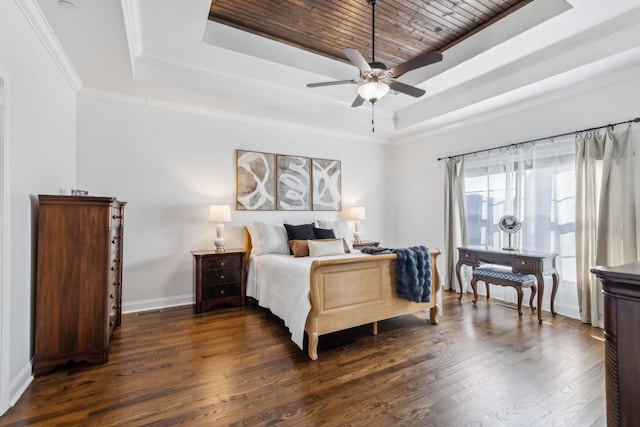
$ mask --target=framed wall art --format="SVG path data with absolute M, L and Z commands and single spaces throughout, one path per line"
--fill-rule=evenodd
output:
M 312 159 L 312 209 L 315 211 L 337 211 L 341 210 L 341 162 L 337 160 L 319 159 Z
M 276 154 L 240 150 L 236 150 L 236 210 L 253 210 L 266 211 L 275 209 L 275 193 L 276 195 L 275 180 L 276 166 L 275 162 Z
M 289 211 L 296 210 L 311 210 L 311 187 L 310 158 L 306 157 L 287 155 L 277 155 L 276 194 L 277 201 L 276 205 L 276 209 Z

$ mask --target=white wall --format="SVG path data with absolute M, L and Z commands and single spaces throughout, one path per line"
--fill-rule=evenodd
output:
M 213 114 L 171 110 L 134 103 L 91 96 L 78 96 L 78 167 L 77 186 L 95 195 L 115 196 L 128 202 L 125 210 L 123 310 L 134 311 L 169 305 L 187 304 L 193 302 L 191 250 L 212 248 L 215 231 L 214 224 L 207 222 L 208 204 L 229 204 L 235 207 L 235 150 L 239 149 L 341 160 L 343 207 L 362 204 L 366 207 L 367 219 L 361 223 L 364 236 L 391 245 L 395 237 L 388 226 L 394 222 L 393 214 L 387 207 L 392 196 L 389 168 L 392 164 L 392 147 L 388 145 L 354 141 L 298 128 L 287 128 L 250 117 L 240 120 Z M 232 210 L 232 222 L 225 225 L 226 247 L 242 247 L 242 227 L 256 219 L 277 222 L 289 221 L 296 222 L 338 218 L 339 212 L 249 212 Z
M 640 68 L 636 66 L 574 88 L 568 88 L 560 93 L 523 104 L 510 106 L 505 112 L 493 111 L 491 115 L 475 117 L 443 131 L 424 136 L 420 141 L 398 145 L 395 154 L 395 167 L 398 172 L 396 193 L 397 237 L 399 245 L 411 243 L 418 235 L 433 246 L 444 248 L 444 187 L 445 163 L 437 158 L 544 137 L 630 119 L 640 116 L 636 94 L 640 93 Z M 558 312 L 579 319 L 576 285 L 562 282 L 554 305 Z M 636 145 L 640 140 L 640 126 L 634 124 Z M 545 310 L 549 309 L 549 285 L 545 294 Z M 504 293 L 506 299 L 512 301 L 514 293 L 506 289 Z M 501 289 L 496 289 L 491 296 L 501 297 Z
M 2 242 L 3 246 L 1 302 L 2 370 L 0 385 L 5 392 L 0 403 L 0 415 L 21 395 L 31 379 L 32 330 L 33 318 L 32 306 L 35 281 L 36 203 L 38 193 L 59 193 L 61 189 L 68 190 L 75 183 L 75 104 L 76 96 L 21 12 L 13 1 L 5 1 L 0 4 L 0 79 L 4 80 L 5 98 L 2 162 Z

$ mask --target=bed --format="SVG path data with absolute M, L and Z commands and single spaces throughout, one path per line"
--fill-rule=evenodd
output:
M 431 286 L 431 301 L 418 303 L 399 298 L 395 289 L 396 254 L 367 255 L 356 251 L 347 255 L 316 258 L 295 258 L 289 255 L 279 254 L 252 255 L 251 235 L 245 226 L 244 231 L 245 248 L 248 258 L 247 295 L 257 300 L 259 305 L 268 309 L 283 320 L 292 334 L 292 339 L 302 350 L 304 331 L 308 337 L 308 355 L 313 361 L 318 359 L 318 342 L 321 335 L 371 323 L 373 327 L 373 333 L 377 335 L 377 321 L 429 309 L 429 319 L 432 324 L 438 324 L 438 307 L 437 302 L 441 284 L 437 261 L 440 250 L 429 250 L 432 265 Z M 284 282 L 301 282 L 292 288 L 285 287 Z

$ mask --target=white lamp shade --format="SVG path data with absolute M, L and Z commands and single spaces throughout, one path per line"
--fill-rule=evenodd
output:
M 365 83 L 358 87 L 358 94 L 363 98 L 371 102 L 375 102 L 383 97 L 387 94 L 389 90 L 389 86 L 387 84 L 377 81 L 371 81 L 366 83 Z
M 231 222 L 230 205 L 209 205 L 209 214 L 208 221 L 225 222 Z
M 362 206 L 359 206 L 355 207 L 351 207 L 350 212 L 350 218 L 358 221 L 367 219 L 366 218 L 365 209 L 366 208 Z

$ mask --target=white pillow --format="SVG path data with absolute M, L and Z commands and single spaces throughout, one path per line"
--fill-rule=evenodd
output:
M 252 248 L 252 255 L 271 254 L 289 254 L 290 251 L 288 238 L 285 227 L 281 224 L 276 224 L 259 221 L 255 221 L 247 226 L 251 238 Z
M 317 257 L 333 255 L 340 255 L 345 254 L 343 242 L 340 238 L 339 240 L 316 241 L 312 240 L 308 240 L 309 254 L 310 257 Z
M 348 224 L 346 220 L 331 221 L 321 220 L 317 221 L 319 228 L 332 229 L 336 238 L 343 238 L 347 244 L 350 252 L 354 251 L 351 240 L 351 235 Z

